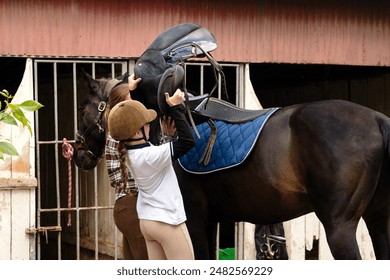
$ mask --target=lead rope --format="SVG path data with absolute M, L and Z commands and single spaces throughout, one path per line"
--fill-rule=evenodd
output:
M 62 150 L 62 154 L 68 161 L 68 207 L 70 210 L 71 206 L 72 187 L 72 183 L 71 164 L 71 160 L 73 156 L 73 152 L 74 150 L 71 144 L 69 144 L 66 138 L 63 138 Z M 69 210 L 68 215 L 67 227 L 71 227 L 71 213 Z

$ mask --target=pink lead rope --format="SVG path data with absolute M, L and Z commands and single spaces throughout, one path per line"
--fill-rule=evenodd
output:
M 71 164 L 71 160 L 73 156 L 73 152 L 74 150 L 71 144 L 69 144 L 66 138 L 63 138 L 62 150 L 62 154 L 68 161 L 68 207 L 70 210 L 71 206 L 72 187 L 72 183 Z M 70 227 L 71 225 L 71 213 L 69 210 L 68 215 L 68 219 L 67 226 Z

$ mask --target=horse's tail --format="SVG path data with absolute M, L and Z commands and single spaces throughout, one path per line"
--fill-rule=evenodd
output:
M 377 119 L 378 124 L 382 133 L 383 141 L 385 150 L 388 154 L 388 155 L 390 159 L 390 119 L 384 115 L 382 113 Z

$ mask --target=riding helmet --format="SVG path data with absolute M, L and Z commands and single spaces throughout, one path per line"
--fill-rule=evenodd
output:
M 157 115 L 156 111 L 151 109 L 147 109 L 143 104 L 138 101 L 132 100 L 127 100 L 121 102 L 114 106 L 109 114 L 108 119 L 108 127 L 110 135 L 117 141 L 121 141 L 126 140 L 130 138 L 140 129 L 145 125 L 149 123 L 155 119 Z

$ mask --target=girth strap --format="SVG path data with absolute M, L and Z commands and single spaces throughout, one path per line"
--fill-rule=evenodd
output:
M 212 119 L 209 119 L 207 122 L 209 125 L 211 129 L 210 135 L 206 146 L 205 149 L 198 162 L 200 164 L 204 164 L 202 165 L 207 166 L 210 160 L 212 152 L 216 138 L 217 134 L 217 128 L 215 125 L 215 124 Z

